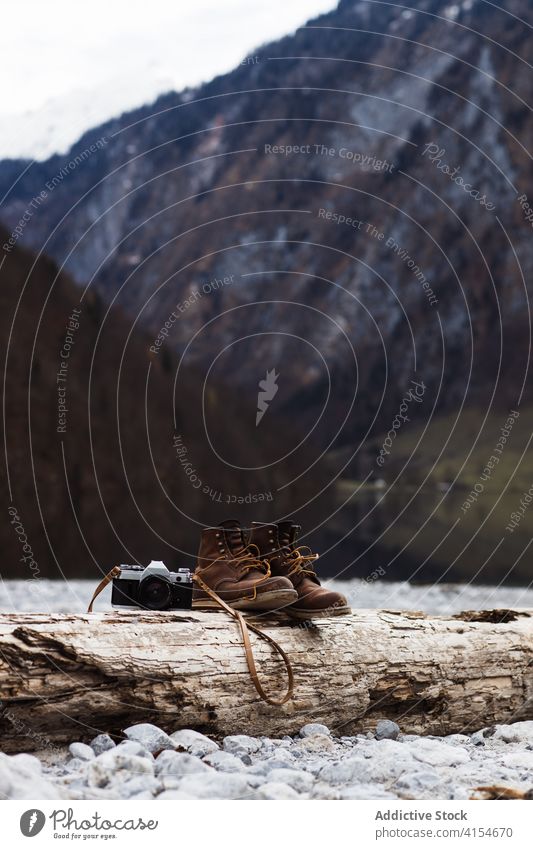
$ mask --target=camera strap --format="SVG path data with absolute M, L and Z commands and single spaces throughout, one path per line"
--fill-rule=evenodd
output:
M 97 597 L 103 590 L 113 579 L 121 574 L 121 569 L 117 566 L 111 569 L 98 585 L 96 588 L 88 607 L 87 613 L 92 613 L 93 606 L 94 602 Z
M 279 706 L 283 705 L 293 697 L 294 683 L 294 675 L 291 663 L 287 654 L 273 638 L 255 626 L 247 622 L 239 611 L 232 608 L 217 595 L 198 575 L 194 574 L 193 579 L 218 605 L 238 622 L 241 632 L 249 672 L 256 690 L 261 698 L 266 702 L 272 705 Z M 266 693 L 261 684 L 258 676 L 250 639 L 249 630 L 270 644 L 280 656 L 284 662 L 287 671 L 288 681 L 287 690 L 283 697 L 273 698 Z
M 294 683 L 294 675 L 291 663 L 287 654 L 273 638 L 255 626 L 247 622 L 239 611 L 232 608 L 225 602 L 197 575 L 192 575 L 193 580 L 226 612 L 238 622 L 240 629 L 250 676 L 257 692 L 264 701 L 272 705 L 279 706 L 283 705 L 293 697 Z M 281 657 L 287 670 L 288 684 L 287 690 L 282 697 L 276 698 L 269 696 L 261 685 L 258 675 L 250 639 L 249 631 L 253 632 L 260 638 L 269 643 Z M 87 612 L 92 614 L 94 601 L 110 582 L 121 574 L 121 568 L 116 566 L 103 578 L 96 588 L 89 604 Z

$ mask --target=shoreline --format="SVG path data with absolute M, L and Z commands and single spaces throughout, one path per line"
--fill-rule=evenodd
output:
M 458 583 L 412 584 L 407 581 L 366 580 L 359 578 L 340 580 L 324 578 L 322 584 L 345 594 L 352 608 L 390 608 L 406 610 L 419 610 L 432 615 L 457 613 L 466 610 L 513 607 L 533 608 L 533 587 L 486 585 L 488 584 Z M 0 582 L 0 612 L 84 613 L 95 588 L 102 575 L 96 574 L 94 579 L 76 579 L 65 581 L 40 578 L 32 580 L 4 580 Z M 106 589 L 96 601 L 94 611 L 110 610 L 110 590 Z
M 134 800 L 202 799 L 321 800 L 378 799 L 401 800 L 457 800 L 483 797 L 479 788 L 489 786 L 530 798 L 533 791 L 533 721 L 494 726 L 468 734 L 454 734 L 443 737 L 403 734 L 395 723 L 385 720 L 378 722 L 375 732 L 335 738 L 324 724 L 306 724 L 296 736 L 277 739 L 234 734 L 218 741 L 186 728 L 169 735 L 150 723 L 131 726 L 117 746 L 109 736 L 101 733 L 88 744 L 76 741 L 58 752 L 43 750 L 31 755 L 22 753 L 11 756 L 0 754 L 0 799 L 52 799 L 75 800 L 117 799 Z

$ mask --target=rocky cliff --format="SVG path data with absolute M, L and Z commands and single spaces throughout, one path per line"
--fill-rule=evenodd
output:
M 412 9 L 365 0 L 345 3 L 281 41 L 263 46 L 236 70 L 197 89 L 165 96 L 151 106 L 120 117 L 84 137 L 68 156 L 29 166 L 21 162 L 1 164 L 2 219 L 11 231 L 30 209 L 20 239 L 63 264 L 80 284 L 90 283 L 108 300 L 116 301 L 156 336 L 175 311 L 168 341 L 204 370 L 214 363 L 213 380 L 229 373 L 240 387 L 256 387 L 264 365 L 282 370 L 278 407 L 314 424 L 330 389 L 330 402 L 319 428 L 325 445 L 349 443 L 372 426 L 384 429 L 414 374 L 428 385 L 425 407 L 455 409 L 466 401 L 488 402 L 494 391 L 502 404 L 521 392 L 528 341 L 527 287 L 533 264 L 527 202 L 533 195 L 530 156 L 531 8 L 513 0 L 503 8 L 480 0 L 451 4 L 438 0 L 425 0 Z M 45 196 L 35 209 L 28 206 L 43 191 Z

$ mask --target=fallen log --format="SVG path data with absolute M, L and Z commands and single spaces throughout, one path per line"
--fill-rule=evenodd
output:
M 86 740 L 103 731 L 117 735 L 134 722 L 153 722 L 169 732 L 185 726 L 216 736 L 237 733 L 277 736 L 295 732 L 307 722 L 322 722 L 341 735 L 371 730 L 381 717 L 396 720 L 404 732 L 434 734 L 472 731 L 490 724 L 533 718 L 533 610 L 507 610 L 470 612 L 448 617 L 390 610 L 359 610 L 350 616 L 331 618 L 314 624 L 264 617 L 254 620 L 288 651 L 295 671 L 295 697 L 281 708 L 262 703 L 251 683 L 237 625 L 225 614 L 186 611 L 154 613 L 119 611 L 81 615 L 51 614 L 0 614 L 0 748 L 6 751 L 30 750 L 79 739 Z M 281 692 L 286 684 L 283 666 L 269 646 L 252 636 L 260 676 L 270 693 Z

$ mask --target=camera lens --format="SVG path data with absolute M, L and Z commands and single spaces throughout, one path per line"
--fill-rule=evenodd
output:
M 159 610 L 168 609 L 171 605 L 171 588 L 169 582 L 163 578 L 155 577 L 149 577 L 141 581 L 139 589 L 139 600 L 142 606 L 148 609 L 155 610 Z

